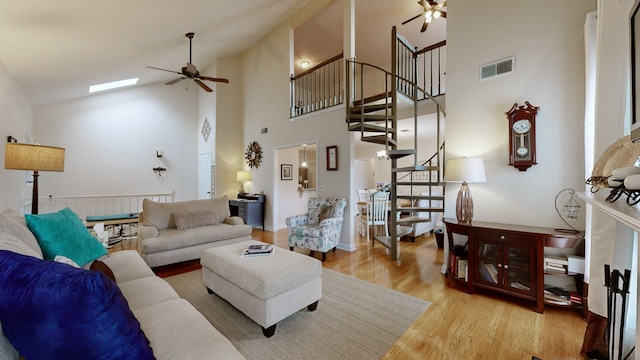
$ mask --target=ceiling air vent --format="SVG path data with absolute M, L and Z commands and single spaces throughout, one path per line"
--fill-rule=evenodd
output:
M 512 72 L 514 69 L 514 56 L 506 59 L 501 60 L 488 64 L 482 65 L 480 68 L 480 79 L 483 80 Z

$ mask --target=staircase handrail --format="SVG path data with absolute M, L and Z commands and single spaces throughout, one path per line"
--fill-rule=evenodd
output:
M 442 41 L 431 45 L 424 48 L 420 50 L 417 50 L 414 54 L 414 56 L 418 56 L 429 51 L 431 51 L 444 46 L 446 45 L 446 40 L 444 40 Z
M 423 88 L 419 86 L 414 82 L 410 80 L 398 75 L 394 75 L 390 72 L 376 65 L 364 62 L 357 61 L 355 60 L 345 59 L 347 63 L 352 63 L 371 67 L 379 70 L 385 73 L 385 74 L 393 77 L 407 82 L 412 85 L 417 89 L 423 92 L 427 95 L 426 98 L 431 99 L 437 106 L 439 110 L 442 114 L 446 116 L 446 112 L 441 105 L 436 98 L 432 96 Z
M 433 161 L 433 159 L 441 152 L 437 151 L 428 159 L 420 164 L 420 166 L 423 166 Z M 408 173 L 398 179 L 399 180 L 401 180 L 412 174 Z M 439 148 L 439 150 L 443 150 L 445 145 L 445 142 L 443 142 Z
M 326 65 L 331 63 L 342 58 L 343 58 L 343 52 L 342 52 L 337 55 L 318 64 L 308 69 L 303 72 L 296 75 L 291 75 L 291 80 L 296 80 L 301 77 L 310 74 Z

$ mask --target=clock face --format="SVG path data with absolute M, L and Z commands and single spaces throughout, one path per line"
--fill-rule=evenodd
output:
M 531 128 L 531 122 L 527 119 L 517 120 L 513 125 L 513 130 L 518 134 L 523 134 L 529 132 Z

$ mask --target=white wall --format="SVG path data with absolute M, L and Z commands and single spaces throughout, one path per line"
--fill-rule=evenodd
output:
M 256 193 L 264 190 L 261 183 L 255 181 L 254 171 L 249 168 L 244 160 L 244 152 L 248 144 L 244 139 L 245 124 L 243 119 L 244 113 L 243 109 L 244 99 L 243 88 L 246 86 L 240 57 L 221 59 L 217 61 L 216 76 L 229 79 L 229 84 L 218 84 L 215 91 L 216 97 L 216 136 L 215 140 L 216 154 L 216 196 L 226 195 L 230 198 L 236 198 L 240 185 L 236 180 L 236 174 L 238 170 L 249 170 L 252 174 L 252 181 L 245 183 L 245 192 Z M 271 199 L 267 195 L 265 208 L 270 207 Z
M 8 136 L 12 136 L 22 143 L 26 142 L 32 137 L 33 127 L 33 110 L 22 90 L 7 71 L 3 63 L 0 60 L 0 129 L 1 141 L 5 142 Z M 26 190 L 28 192 L 27 196 L 31 196 L 32 187 L 25 189 L 25 171 L 5 170 L 3 165 L 0 169 L 0 185 L 3 189 L 0 192 L 0 209 L 11 208 L 11 209 L 20 210 L 20 204 Z M 5 150 L 5 146 L 0 146 L 0 156 L 4 165 Z
M 197 176 L 198 94 L 199 88 L 193 83 L 188 84 L 190 90 L 186 91 L 184 85 L 167 86 L 160 83 L 94 95 L 74 100 L 35 107 L 35 129 L 34 140 L 43 144 L 58 146 L 66 148 L 64 173 L 42 173 L 39 182 L 40 196 L 51 194 L 66 195 L 124 194 L 141 193 L 166 193 L 175 190 L 177 200 L 195 199 L 197 194 Z M 159 175 L 151 170 L 155 167 L 163 167 L 168 170 Z M 159 148 L 165 155 L 157 159 L 156 152 Z
M 350 166 L 352 138 L 344 122 L 345 107 L 339 107 L 335 110 L 293 121 L 289 121 L 290 29 L 305 18 L 312 8 L 318 8 L 321 2 L 315 2 L 289 21 L 282 24 L 242 55 L 244 82 L 242 98 L 244 99 L 242 110 L 244 121 L 244 145 L 256 140 L 264 150 L 263 166 L 252 171 L 253 182 L 267 193 L 267 197 L 277 198 L 280 164 L 275 162 L 275 154 L 277 149 L 296 144 L 317 142 L 319 157 L 318 162 L 318 195 L 350 198 L 351 170 Z M 350 216 L 345 216 L 340 247 L 347 249 L 353 249 L 353 226 Z M 325 147 L 338 145 L 339 171 L 326 171 Z M 266 229 L 273 230 L 277 229 L 279 216 L 278 209 L 272 206 L 267 206 L 266 217 Z M 264 127 L 268 127 L 268 133 L 262 134 L 260 130 Z M 345 214 L 350 213 L 349 204 Z
M 587 13 L 595 9 L 595 1 L 570 0 L 558 2 L 549 0 L 509 2 L 489 0 L 480 2 L 448 2 L 447 35 L 448 52 L 447 75 L 447 126 L 446 130 L 447 158 L 479 156 L 485 160 L 487 183 L 470 185 L 474 200 L 474 220 L 555 227 L 563 225 L 554 208 L 554 200 L 557 193 L 567 187 L 584 189 L 584 165 L 583 130 L 584 108 L 584 21 Z M 508 124 L 504 113 L 516 103 L 522 105 L 525 100 L 541 108 L 537 118 L 537 164 L 522 173 L 508 165 Z M 479 65 L 515 55 L 515 73 L 479 82 Z M 445 217 L 455 217 L 455 197 L 460 185 L 448 184 Z M 577 224 L 577 228 L 584 228 L 584 224 Z

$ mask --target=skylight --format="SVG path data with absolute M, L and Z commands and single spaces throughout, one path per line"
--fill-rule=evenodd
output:
M 113 89 L 127 86 L 134 85 L 138 82 L 139 78 L 133 78 L 111 82 L 100 84 L 95 85 L 91 85 L 89 89 L 89 93 L 91 93 Z

